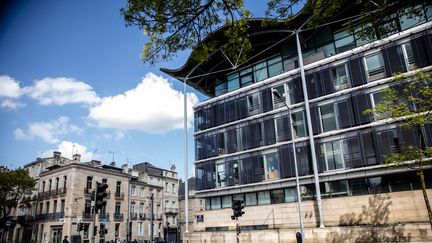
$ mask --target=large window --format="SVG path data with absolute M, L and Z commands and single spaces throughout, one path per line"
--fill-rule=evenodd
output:
M 321 120 L 322 131 L 325 132 L 326 132 L 338 129 L 337 128 L 336 116 L 335 111 L 334 104 L 333 103 L 329 104 L 320 106 Z
M 232 196 L 230 195 L 224 195 L 226 196 L 222 196 L 222 208 L 230 208 L 232 205 Z
M 333 84 L 336 91 L 348 88 L 349 86 L 346 64 L 341 64 L 331 68 L 331 72 Z
M 271 193 L 271 202 L 272 204 L 279 203 L 283 203 L 285 200 L 284 194 L 284 190 L 282 189 L 278 189 L 276 190 L 272 190 Z
M 281 97 L 280 98 L 275 96 L 272 90 L 273 103 L 274 110 L 275 109 L 284 106 L 284 101 L 286 100 L 285 85 L 286 84 L 282 84 L 278 86 L 277 86 L 271 89 L 274 90 L 275 90 L 279 93 Z
M 368 76 L 371 81 L 381 78 L 385 77 L 385 66 L 383 57 L 381 53 L 376 53 L 365 57 L 365 64 Z
M 279 165 L 278 157 L 277 153 L 272 153 L 264 156 L 265 160 L 266 178 L 268 180 L 275 180 L 280 178 L 279 170 L 280 172 Z
M 258 203 L 259 205 L 263 205 L 270 204 L 271 203 L 270 196 L 270 192 L 268 191 L 262 191 L 258 192 Z
M 283 70 L 282 61 L 280 56 L 279 56 L 272 58 L 267 61 L 268 63 L 268 68 L 269 76 L 271 77 L 279 74 L 283 72 Z
M 291 139 L 290 137 L 289 118 L 288 116 L 280 116 L 282 117 L 275 118 L 276 128 L 276 133 L 277 141 L 281 142 L 282 141 L 287 141 Z
M 227 79 L 228 83 L 227 88 L 228 92 L 238 89 L 240 87 L 239 80 L 239 76 L 237 72 L 229 75 L 228 75 Z
M 252 94 L 247 97 L 247 101 L 248 111 L 249 115 L 253 115 L 259 113 L 260 107 L 259 96 L 259 92 Z
M 416 64 L 414 55 L 412 47 L 410 42 L 408 42 L 403 44 L 402 43 L 401 48 L 402 52 L 405 62 L 407 70 L 411 70 L 415 68 L 416 68 Z
M 248 68 L 247 68 L 240 71 L 240 83 L 241 87 L 243 87 L 249 85 L 253 83 L 253 74 L 252 67 Z
M 322 152 L 322 156 L 324 157 L 325 165 L 327 171 L 341 169 L 345 168 L 344 167 L 342 150 L 341 149 L 341 142 L 342 141 L 338 140 L 336 141 L 326 142 L 322 144 L 321 150 Z
M 217 185 L 220 187 L 225 187 L 226 185 L 226 179 L 225 164 L 219 164 L 215 167 L 217 167 Z
M 297 195 L 296 188 L 292 187 L 294 188 L 285 188 L 285 202 L 296 202 L 297 200 Z
M 255 192 L 251 192 L 253 193 L 246 193 L 245 196 L 245 204 L 246 206 L 250 206 L 257 205 L 258 201 L 257 203 L 257 196 Z
M 307 136 L 307 132 L 305 122 L 304 116 L 304 112 L 303 111 L 299 111 L 299 112 L 292 113 L 292 123 L 294 135 L 296 138 L 303 137 Z
M 265 79 L 268 78 L 266 62 L 264 61 L 259 63 L 258 63 L 254 65 L 254 76 L 256 81 L 260 81 Z

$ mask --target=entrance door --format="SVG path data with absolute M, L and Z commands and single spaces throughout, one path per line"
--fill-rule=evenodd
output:
M 62 227 L 54 227 L 52 228 L 51 229 L 51 242 L 54 243 L 61 243 L 62 239 Z

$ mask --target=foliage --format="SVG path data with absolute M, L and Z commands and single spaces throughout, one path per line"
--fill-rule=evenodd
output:
M 30 207 L 29 198 L 35 186 L 35 180 L 31 177 L 26 169 L 18 168 L 19 169 L 12 170 L 4 169 L 0 170 L 0 221 L 2 222 L 8 217 L 12 209 L 17 208 Z M 0 224 L 3 226 L 4 224 Z
M 196 61 L 202 62 L 206 60 L 207 56 L 219 49 L 223 50 L 224 54 L 234 63 L 240 62 L 247 59 L 252 47 L 247 34 L 249 27 L 248 21 L 252 16 L 251 12 L 244 7 L 244 0 L 127 0 L 125 7 L 121 8 L 121 13 L 127 26 L 138 26 L 148 36 L 148 40 L 145 44 L 141 56 L 143 62 L 148 62 L 153 65 L 161 61 L 171 60 L 180 51 L 193 49 L 192 58 Z M 366 38 L 374 38 L 378 32 L 387 32 L 395 27 L 387 20 L 406 5 L 413 6 L 425 0 L 398 1 L 374 0 L 358 0 L 354 1 L 344 0 L 268 0 L 265 15 L 267 19 L 263 21 L 263 27 L 270 22 L 283 21 L 287 22 L 296 14 L 292 9 L 305 6 L 302 12 L 312 15 L 307 24 L 308 28 L 318 28 L 320 24 L 327 24 L 342 11 L 345 6 L 352 4 L 361 10 L 361 15 L 356 18 L 345 22 L 348 29 L 360 28 L 361 34 Z M 225 25 L 224 38 L 216 39 L 212 32 Z M 409 11 L 408 19 L 419 15 L 414 11 Z M 371 24 L 358 28 L 358 23 L 366 22 Z

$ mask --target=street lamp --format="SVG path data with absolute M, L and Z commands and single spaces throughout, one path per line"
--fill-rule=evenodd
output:
M 299 181 L 298 170 L 296 155 L 296 149 L 294 139 L 294 134 L 292 129 L 291 134 L 291 139 L 293 147 L 293 152 L 295 171 L 296 187 L 297 191 L 297 195 L 298 199 L 297 198 L 300 223 L 300 228 L 301 232 L 302 242 L 305 243 L 304 229 L 304 225 L 302 211 L 301 197 Z M 290 128 L 291 130 L 291 121 L 292 117 L 291 114 L 291 110 L 287 104 L 285 100 L 281 95 L 276 89 L 273 89 L 272 92 L 274 96 L 282 101 L 283 103 L 287 108 L 289 113 Z

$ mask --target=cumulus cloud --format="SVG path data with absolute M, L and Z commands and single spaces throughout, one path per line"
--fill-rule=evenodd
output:
M 19 82 L 10 77 L 6 75 L 2 75 L 1 77 L 0 75 L 0 97 L 5 98 L 18 98 L 22 93 L 22 91 L 19 85 Z
M 39 138 L 48 143 L 52 143 L 52 144 L 60 142 L 59 136 L 74 133 L 80 134 L 84 130 L 74 125 L 70 125 L 68 117 L 63 116 L 55 120 L 47 122 L 38 122 L 30 123 L 26 131 L 24 131 L 21 129 L 17 129 L 14 131 L 15 139 L 20 140 L 24 139 L 29 140 L 36 138 Z
M 23 93 L 18 81 L 6 75 L 1 75 L 0 78 L 0 108 L 13 110 L 21 107 L 25 105 L 17 100 L 22 94 Z
M 61 152 L 63 157 L 69 158 L 71 159 L 73 154 L 80 154 L 81 156 L 81 161 L 85 162 L 91 160 L 93 156 L 93 152 L 89 152 L 87 151 L 87 147 L 83 145 L 69 141 L 61 141 L 63 142 L 59 143 L 56 149 L 51 149 L 46 151 L 42 153 L 41 157 L 48 157 L 52 156 L 54 151 L 58 151 Z
M 145 76 L 140 84 L 134 89 L 127 91 L 123 94 L 103 98 L 100 104 L 90 109 L 89 118 L 97 122 L 98 125 L 105 128 L 113 128 L 123 130 L 139 130 L 147 133 L 162 134 L 172 130 L 183 128 L 183 94 L 175 90 L 167 80 L 150 72 Z M 198 102 L 197 96 L 191 93 L 187 94 L 188 123 L 192 125 L 193 115 L 192 106 Z
M 61 77 L 56 78 L 45 78 L 41 80 L 36 81 L 34 85 L 24 88 L 24 92 L 30 97 L 38 101 L 42 105 L 54 105 L 77 104 L 94 104 L 99 103 L 100 99 L 93 90 L 91 86 L 83 82 L 71 78 Z

